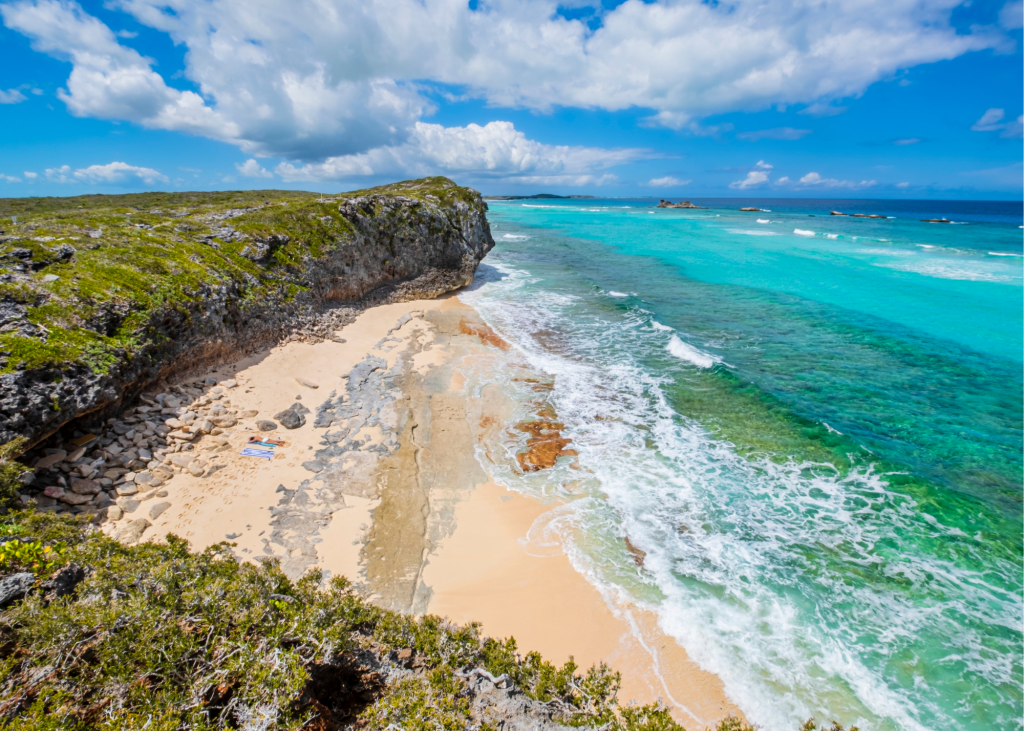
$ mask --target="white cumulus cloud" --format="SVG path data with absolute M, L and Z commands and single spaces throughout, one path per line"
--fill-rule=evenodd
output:
M 659 178 L 652 179 L 646 184 L 651 187 L 678 187 L 686 185 L 693 181 L 689 180 L 683 180 L 670 176 L 667 176 Z
M 49 181 L 61 183 L 88 182 L 93 183 L 118 183 L 130 178 L 134 178 L 148 184 L 159 182 L 169 182 L 168 178 L 155 169 L 128 165 L 127 163 L 114 161 L 105 165 L 95 165 L 74 170 L 69 165 L 46 169 L 45 174 Z
M 0 179 L 4 180 L 4 181 L 13 183 L 14 182 L 21 182 L 21 178 L 4 174 L 0 174 Z
M 27 180 L 34 180 L 38 178 L 38 174 L 36 172 L 26 171 L 23 174 Z
M 474 11 L 465 0 L 264 0 L 253 2 L 162 0 L 111 0 L 106 6 L 160 32 L 185 50 L 185 77 L 197 91 L 174 89 L 155 71 L 152 62 L 121 43 L 114 32 L 71 0 L 17 0 L 0 5 L 4 24 L 30 38 L 37 50 L 72 62 L 72 70 L 62 97 L 72 114 L 130 121 L 147 127 L 185 132 L 227 141 L 254 156 L 271 155 L 302 163 L 297 169 L 341 158 L 340 168 L 379 166 L 387 155 L 373 150 L 397 150 L 422 134 L 417 125 L 432 111 L 431 90 L 484 100 L 491 107 L 519 107 L 544 111 L 560 106 L 610 110 L 637 108 L 651 111 L 646 123 L 711 135 L 727 131 L 728 125 L 702 125 L 698 120 L 719 113 L 802 103 L 810 114 L 836 113 L 835 100 L 862 93 L 869 85 L 906 68 L 1006 44 L 1008 35 L 994 26 L 958 33 L 949 20 L 960 0 L 800 0 L 768 6 L 761 0 L 703 3 L 694 0 L 628 1 L 600 14 L 599 28 L 558 16 L 559 0 L 487 0 Z M 362 154 L 376 155 L 372 161 L 355 159 Z
M 26 99 L 25 95 L 18 89 L 9 89 L 8 91 L 0 90 L 0 104 L 16 104 L 25 101 Z
M 243 164 L 234 165 L 240 174 L 246 177 L 259 178 L 273 178 L 273 173 L 260 166 L 258 162 L 254 159 L 249 159 Z
M 790 127 L 777 128 L 745 132 L 736 135 L 740 139 L 755 142 L 762 139 L 779 140 L 788 140 L 786 141 L 798 140 L 807 135 L 811 134 L 814 130 L 806 129 L 798 129 Z
M 974 131 L 993 131 L 1001 129 L 1004 126 L 1002 122 L 1006 112 L 1000 108 L 990 108 L 970 128 Z
M 471 174 L 479 178 L 500 178 L 517 182 L 574 185 L 611 183 L 614 177 L 604 171 L 609 167 L 651 156 L 650 151 L 634 148 L 612 149 L 571 146 L 548 145 L 529 139 L 509 122 L 498 121 L 481 126 L 473 123 L 464 127 L 447 127 L 419 122 L 414 125 L 408 141 L 401 145 L 380 147 L 358 154 L 332 157 L 322 162 L 297 166 L 284 161 L 275 170 L 286 181 L 338 180 L 360 176 L 405 174 L 424 175 L 436 172 L 451 174 Z
M 761 171 L 749 171 L 745 179 L 738 181 L 729 184 L 729 187 L 735 189 L 747 189 L 757 187 L 768 182 L 770 176 L 766 173 Z
M 876 186 L 878 181 L 872 180 L 852 181 L 827 178 L 823 178 L 818 172 L 810 172 L 799 179 L 799 183 L 797 187 L 806 188 L 841 189 L 861 189 Z M 780 180 L 777 185 L 784 181 Z

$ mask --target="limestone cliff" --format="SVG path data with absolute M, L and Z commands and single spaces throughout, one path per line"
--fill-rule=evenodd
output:
M 281 191 L 95 196 L 61 199 L 12 199 L 0 201 L 0 381 L 0 445 L 22 435 L 31 445 L 75 418 L 116 410 L 150 382 L 289 337 L 331 337 L 334 328 L 351 320 L 361 304 L 439 296 L 471 282 L 478 263 L 494 245 L 485 215 L 486 205 L 478 193 L 443 178 L 428 178 L 322 199 L 313 194 Z

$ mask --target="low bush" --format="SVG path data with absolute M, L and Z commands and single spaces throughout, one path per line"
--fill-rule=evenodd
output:
M 251 730 L 360 728 L 421 730 L 498 728 L 473 706 L 469 680 L 475 673 L 512 686 L 545 705 L 559 723 L 618 731 L 678 731 L 682 729 L 661 705 L 621 706 L 617 703 L 620 675 L 599 664 L 582 674 L 571 660 L 559 668 L 532 652 L 521 658 L 514 640 L 482 639 L 477 625 L 460 626 L 434 616 L 415 618 L 379 608 L 363 600 L 343 577 L 325 581 L 318 571 L 291 582 L 273 560 L 255 564 L 236 561 L 225 543 L 194 553 L 180 537 L 168 536 L 166 543 L 123 546 L 77 520 L 27 511 L 10 515 L 0 531 L 19 536 L 2 573 L 28 569 L 42 579 L 65 563 L 85 567 L 85 577 L 72 593 L 60 598 L 40 588 L 0 613 L 0 727 L 3 731 L 112 729 L 195 730 L 242 728 Z M 733 719 L 720 724 L 719 731 L 754 731 Z

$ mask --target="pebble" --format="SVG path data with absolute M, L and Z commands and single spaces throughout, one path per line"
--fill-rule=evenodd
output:
M 316 383 L 303 378 L 295 378 L 296 382 L 303 386 L 313 389 L 318 389 L 319 385 Z

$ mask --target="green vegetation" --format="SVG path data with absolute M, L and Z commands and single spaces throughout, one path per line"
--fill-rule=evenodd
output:
M 15 460 L 23 451 L 26 440 L 22 438 L 17 438 L 6 444 L 0 446 L 0 511 L 11 507 L 18 501 L 19 476 L 27 469 Z
M 0 373 L 81 365 L 100 374 L 163 340 L 159 324 L 166 320 L 188 320 L 198 305 L 214 291 L 228 291 L 243 315 L 250 305 L 291 301 L 302 290 L 307 261 L 321 257 L 352 238 L 352 225 L 338 213 L 338 200 L 366 194 L 400 195 L 445 205 L 459 201 L 473 203 L 473 194 L 444 178 L 427 178 L 321 199 L 314 193 L 278 191 L 197 193 L 159 193 L 0 200 L 0 308 L 21 313 L 0 329 Z
M 10 515 L 0 531 L 50 548 L 51 561 L 28 567 L 44 578 L 55 564 L 76 563 L 89 573 L 73 594 L 60 599 L 38 590 L 0 614 L 0 729 L 163 729 L 328 729 L 351 725 L 369 729 L 434 729 L 497 728 L 473 706 L 467 680 L 477 668 L 545 703 L 561 723 L 620 731 L 680 731 L 680 727 L 661 706 L 620 706 L 616 699 L 620 676 L 601 664 L 581 674 L 571 661 L 559 669 L 533 652 L 521 658 L 512 639 L 501 642 L 481 638 L 477 625 L 459 626 L 431 615 L 417 619 L 374 607 L 362 599 L 342 577 L 325 582 L 316 571 L 292 583 L 274 562 L 238 563 L 225 543 L 194 554 L 183 540 L 169 535 L 166 544 L 122 545 L 71 519 L 27 511 Z M 753 731 L 732 718 L 719 725 L 719 731 Z

